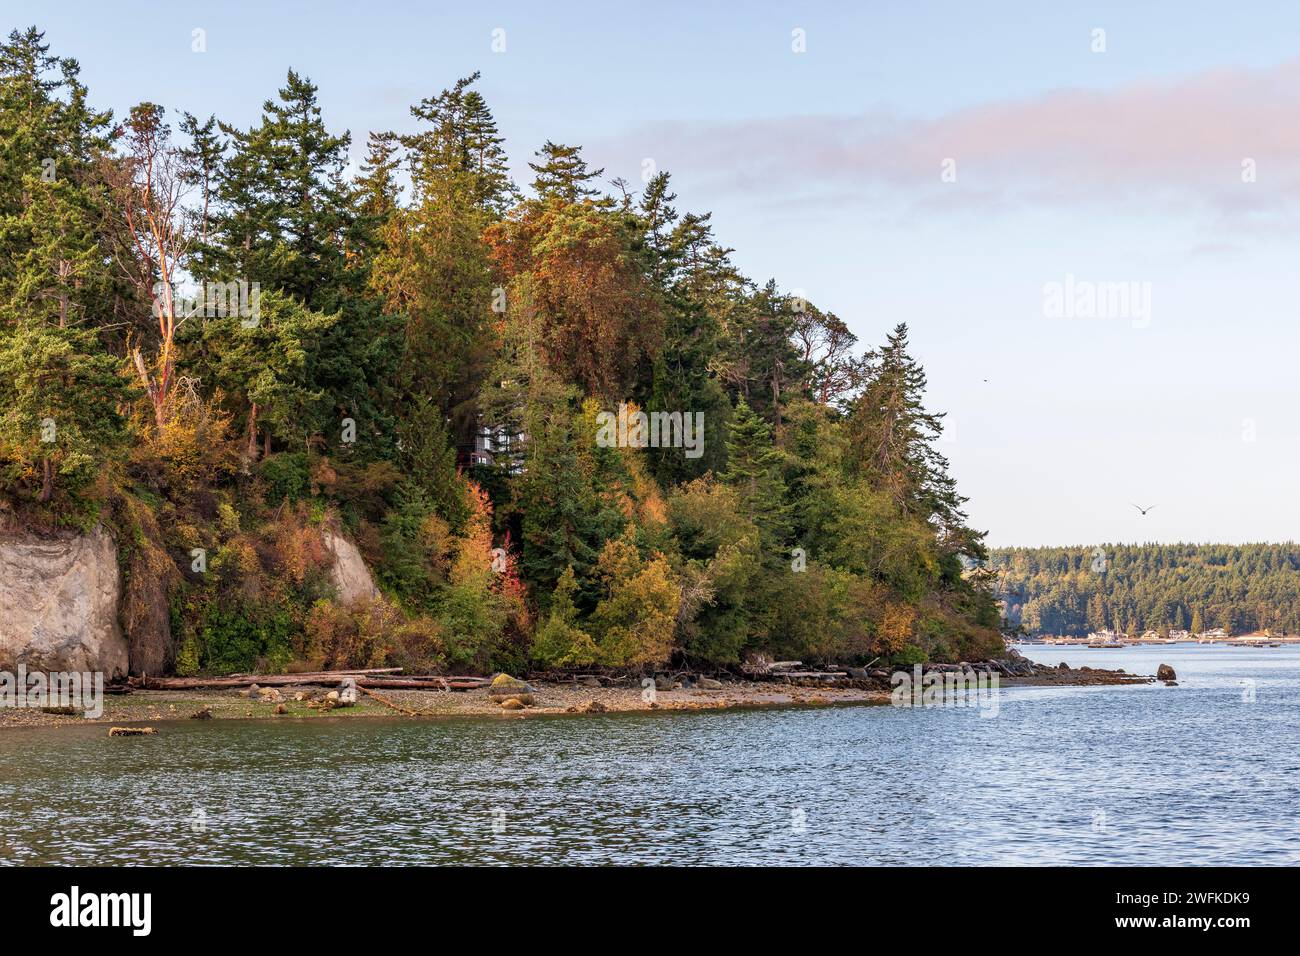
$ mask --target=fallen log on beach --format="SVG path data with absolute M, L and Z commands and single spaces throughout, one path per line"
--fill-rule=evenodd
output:
M 270 676 L 298 677 L 309 676 L 351 676 L 397 674 L 404 669 L 400 667 L 389 667 L 385 668 L 355 669 L 343 669 L 327 671 L 303 672 L 295 674 L 275 675 Z M 254 680 L 265 680 L 268 676 L 241 672 L 233 674 L 223 675 L 223 679 L 250 678 Z
M 419 679 L 411 678 L 361 678 L 357 680 L 358 687 L 374 689 L 446 690 L 455 691 L 472 690 L 490 686 L 491 681 L 485 678 L 448 677 Z
M 770 675 L 775 679 L 779 680 L 798 679 L 808 679 L 831 680 L 841 678 L 846 678 L 850 675 L 844 671 L 784 671 Z
M 359 686 L 384 689 L 451 690 L 469 690 L 490 685 L 490 679 L 467 676 L 383 676 L 398 673 L 400 668 L 363 670 L 311 672 L 280 675 L 236 675 L 221 677 L 133 677 L 128 679 L 130 686 L 151 690 L 203 690 L 232 689 L 256 685 L 260 687 L 282 687 L 313 684 L 336 684 L 349 677 L 354 678 Z

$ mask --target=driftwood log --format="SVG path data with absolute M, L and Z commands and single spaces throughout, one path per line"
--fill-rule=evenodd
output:
M 356 680 L 358 686 L 383 689 L 468 690 L 486 686 L 491 682 L 488 678 L 465 676 L 419 676 L 395 677 L 401 668 L 327 671 L 277 675 L 234 675 L 222 677 L 128 677 L 128 686 L 153 690 L 177 690 L 230 689 L 250 686 L 256 684 L 260 687 L 281 687 L 312 684 L 338 683 L 348 676 Z

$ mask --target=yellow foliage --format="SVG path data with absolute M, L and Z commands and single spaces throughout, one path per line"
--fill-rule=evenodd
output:
M 608 542 L 598 564 L 610 595 L 600 602 L 591 617 L 603 663 L 613 666 L 635 666 L 666 661 L 671 652 L 681 598 L 681 587 L 667 560 L 657 553 L 647 561 L 641 562 L 632 543 L 626 537 Z
M 908 644 L 913 635 L 916 616 L 916 609 L 912 606 L 890 602 L 885 607 L 879 630 L 879 636 L 883 652 L 888 653 L 896 653 Z

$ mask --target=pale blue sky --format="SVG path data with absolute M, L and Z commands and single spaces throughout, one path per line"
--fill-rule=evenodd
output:
M 143 99 L 247 125 L 292 66 L 318 82 L 327 123 L 352 130 L 359 157 L 368 129 L 410 128 L 407 106 L 477 69 L 518 170 L 545 138 L 585 145 L 592 162 L 637 183 L 646 158 L 673 173 L 681 209 L 712 210 L 719 235 L 754 279 L 772 278 L 842 316 L 866 343 L 877 343 L 896 321 L 906 320 L 930 377 L 930 405 L 950 412 L 951 432 L 944 444 L 973 517 L 994 544 L 1067 544 L 1120 540 L 1279 540 L 1300 538 L 1300 503 L 1290 484 L 1300 465 L 1297 303 L 1300 291 L 1300 10 L 1288 3 L 1034 3 L 745 3 L 739 12 L 708 2 L 613 5 L 606 3 L 105 3 L 5 1 L 5 28 L 38 24 L 57 53 L 79 58 L 95 104 L 121 110 Z M 1151 320 L 1045 318 L 1042 286 L 1068 274 L 1083 280 L 1150 282 Z M 206 29 L 207 53 L 190 51 L 195 27 Z M 941 162 L 955 159 L 957 182 L 940 182 Z M 795 28 L 806 31 L 806 53 L 790 49 Z M 506 52 L 490 50 L 495 28 L 505 29 Z M 1246 158 L 1256 163 L 1255 182 L 1241 181 Z M 1105 52 L 1092 52 L 1097 28 L 1105 30 Z M 1141 518 L 1129 502 L 1158 506 Z

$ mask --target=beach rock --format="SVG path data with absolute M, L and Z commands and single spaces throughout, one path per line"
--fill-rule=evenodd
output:
M 504 710 L 520 710 L 524 709 L 525 705 L 518 697 L 510 697 L 505 699 L 501 700 L 500 705 Z
M 1156 676 L 1158 680 L 1167 681 L 1172 681 L 1176 679 L 1176 674 L 1173 668 L 1169 665 L 1163 663 L 1157 668 Z
M 331 690 L 323 698 L 333 704 L 337 705 L 340 701 L 341 696 L 337 690 Z
M 719 681 L 709 678 L 700 678 L 697 682 L 699 688 L 707 690 L 722 690 L 724 685 Z
M 1068 663 L 1062 662 L 1057 665 L 1057 670 L 1070 670 Z
M 352 677 L 347 677 L 342 680 L 339 690 L 339 702 L 343 705 L 353 705 L 357 703 L 358 699 L 358 691 L 356 679 Z
M 119 603 L 123 592 L 115 540 L 102 526 L 88 533 L 51 535 L 0 533 L 0 665 L 0 670 L 15 671 L 21 662 L 28 670 L 104 672 L 106 681 L 128 673 L 129 647 L 119 622 Z
M 670 678 L 657 676 L 655 679 L 655 687 L 657 691 L 664 692 L 674 690 L 674 683 Z
M 533 694 L 522 692 L 499 700 L 500 705 L 504 707 L 510 702 L 515 702 L 522 706 L 535 706 L 536 700 Z
M 278 689 L 273 687 L 261 688 L 258 694 L 258 699 L 263 702 L 277 703 L 283 700 L 282 695 Z
M 278 715 L 283 715 L 288 713 L 287 707 L 282 702 L 275 707 L 274 713 Z
M 198 711 L 190 715 L 190 719 L 203 720 L 209 720 L 214 719 L 210 708 L 206 706 Z
M 605 713 L 608 709 L 604 703 L 598 700 L 592 700 L 583 705 L 579 712 L 586 713 Z
M 866 668 L 850 667 L 846 669 L 850 677 L 857 679 L 867 679 L 869 674 Z
M 260 692 L 260 687 L 255 683 L 244 689 L 243 689 L 238 692 L 240 697 L 257 698 Z
M 532 694 L 536 692 L 534 688 L 526 682 L 510 676 L 502 672 L 494 678 L 488 690 L 489 695 L 496 698 L 512 697 L 522 693 Z
M 585 675 L 579 679 L 579 683 L 588 688 L 599 688 L 602 686 L 600 680 L 596 677 L 592 675 Z

